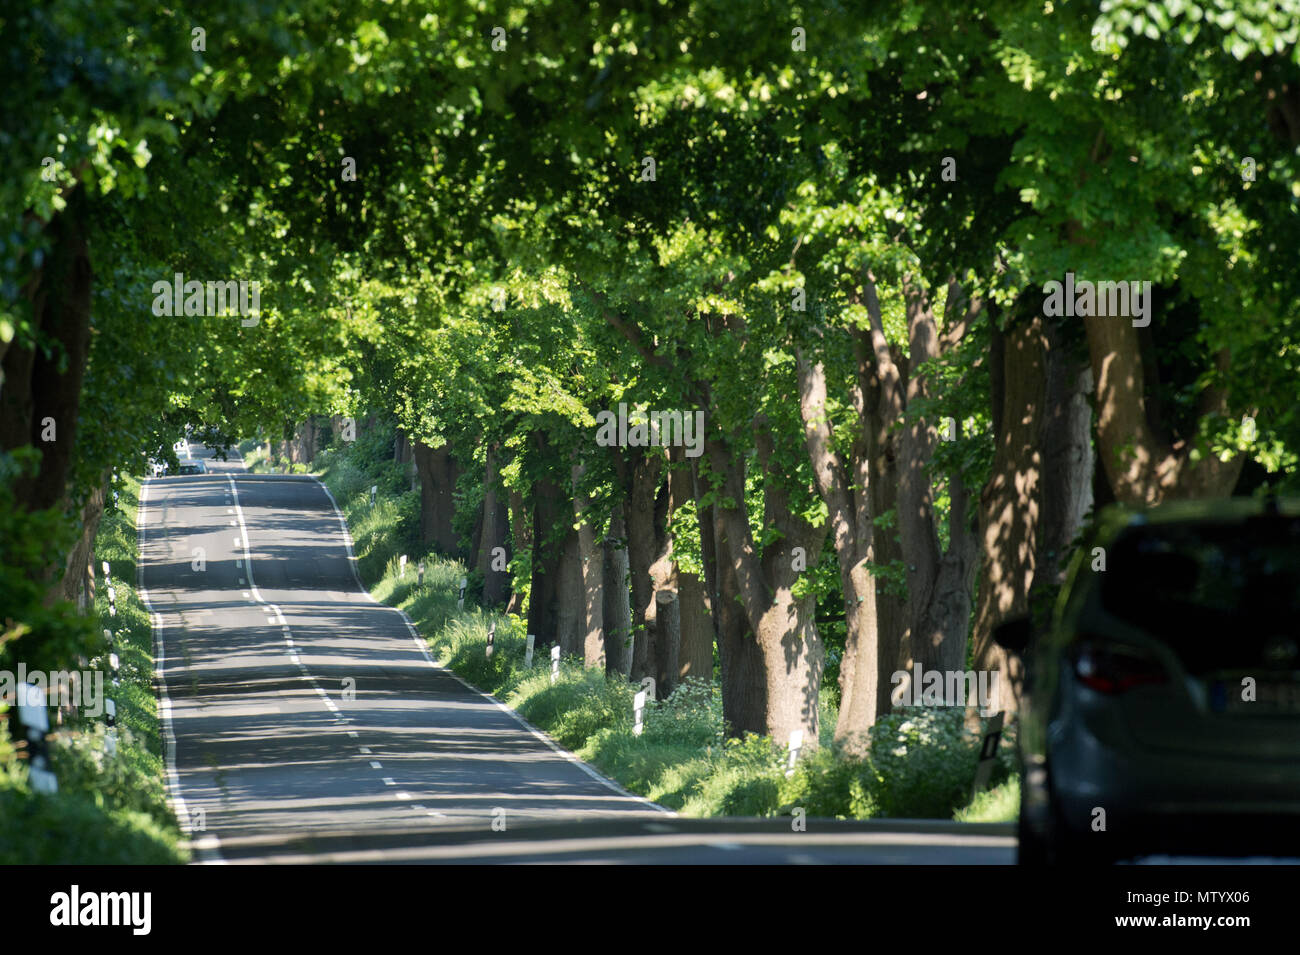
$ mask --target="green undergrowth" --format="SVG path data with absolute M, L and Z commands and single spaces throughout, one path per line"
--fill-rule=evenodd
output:
M 15 750 L 7 734 L 0 742 L 0 864 L 162 864 L 188 861 L 182 835 L 167 800 L 162 733 L 154 689 L 153 639 L 148 614 L 136 590 L 138 480 L 131 479 L 107 507 L 94 542 L 97 588 L 92 612 L 100 629 L 113 633 L 112 650 L 102 638 L 84 667 L 74 660 L 67 668 L 101 672 L 103 697 L 116 703 L 116 749 L 108 753 L 105 707 L 101 701 L 51 713 L 51 731 L 47 736 L 50 764 L 58 780 L 57 794 L 34 793 L 30 787 L 25 760 L 5 758 Z M 100 562 L 108 561 L 117 612 L 113 616 Z M 120 684 L 114 686 L 109 653 L 118 654 Z M 91 676 L 91 686 L 99 686 L 98 677 Z

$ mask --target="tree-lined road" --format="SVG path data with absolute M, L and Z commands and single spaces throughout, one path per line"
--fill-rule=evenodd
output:
M 399 612 L 374 603 L 354 578 L 341 521 L 323 485 L 307 477 L 235 475 L 212 461 L 213 473 L 149 481 L 141 509 L 142 582 L 155 617 L 160 669 L 174 744 L 173 789 L 201 845 L 228 847 L 270 835 L 283 839 L 334 832 L 377 832 L 416 824 L 467 823 L 490 827 L 494 810 L 505 810 L 506 824 L 532 816 L 623 813 L 662 815 L 654 805 L 622 793 L 534 735 L 520 720 L 429 661 Z
M 682 820 L 622 790 L 536 734 L 513 714 L 432 663 L 401 613 L 375 603 L 356 581 L 343 522 L 323 485 L 310 478 L 247 474 L 240 462 L 220 462 L 196 448 L 213 473 L 149 480 L 141 504 L 141 582 L 153 612 L 173 797 L 203 861 L 434 861 L 855 862 L 1011 862 L 1014 844 L 1005 827 L 975 827 L 958 836 L 941 824 L 930 828 L 810 821 L 808 832 L 793 832 L 790 819 L 743 821 Z

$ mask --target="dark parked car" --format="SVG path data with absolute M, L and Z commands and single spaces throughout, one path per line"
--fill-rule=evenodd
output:
M 1021 863 L 1109 862 L 1152 854 L 1300 857 L 1300 501 L 1230 500 L 1169 505 L 1143 512 L 1112 510 L 1103 515 L 1097 540 L 1076 556 L 1047 631 L 1031 638 L 1027 619 L 1007 621 L 994 634 L 999 644 L 1024 656 L 1027 670 L 1019 736 L 1023 771 L 1019 833 Z

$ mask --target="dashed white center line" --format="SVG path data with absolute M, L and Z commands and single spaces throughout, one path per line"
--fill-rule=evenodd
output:
M 376 769 L 381 769 L 382 767 L 381 762 L 375 760 L 371 760 L 370 763 L 371 768 Z
M 370 755 L 372 751 L 369 747 L 360 747 L 360 753 L 366 755 Z
M 396 786 L 395 782 L 392 778 L 388 777 L 383 777 L 382 782 L 387 786 Z

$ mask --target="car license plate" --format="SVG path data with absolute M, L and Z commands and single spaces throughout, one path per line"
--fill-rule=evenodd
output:
M 1300 681 L 1284 679 L 1280 680 L 1263 677 L 1254 677 L 1253 700 L 1247 686 L 1243 684 L 1244 676 L 1229 680 L 1213 680 L 1210 686 L 1210 707 L 1215 712 L 1233 715 L 1279 715 L 1300 714 Z

